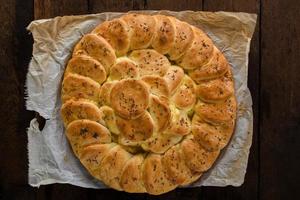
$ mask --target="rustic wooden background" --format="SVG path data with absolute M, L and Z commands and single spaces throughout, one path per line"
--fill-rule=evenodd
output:
M 0 126 L 0 199 L 96 199 L 187 199 L 252 200 L 259 199 L 263 200 L 294 199 L 299 198 L 300 156 L 300 52 L 300 1 L 294 0 L 137 0 L 0 0 Z M 256 29 L 251 45 L 249 68 L 249 87 L 252 93 L 254 114 L 254 135 L 245 182 L 242 187 L 227 187 L 223 188 L 211 187 L 206 187 L 186 189 L 178 189 L 169 193 L 156 197 L 143 194 L 137 195 L 132 195 L 108 189 L 104 190 L 85 189 L 69 185 L 57 184 L 33 188 L 27 185 L 27 142 L 26 129 L 29 125 L 29 121 L 34 117 L 34 113 L 25 110 L 24 103 L 24 85 L 26 73 L 32 50 L 32 38 L 25 28 L 33 19 L 49 18 L 60 15 L 82 14 L 112 11 L 142 10 L 144 9 L 192 10 L 215 11 L 231 11 L 257 13 L 258 17 Z

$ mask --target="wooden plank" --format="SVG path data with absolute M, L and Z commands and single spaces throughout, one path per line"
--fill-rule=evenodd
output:
M 293 0 L 280 1 L 278 0 L 262 0 L 261 37 L 262 44 L 261 55 L 261 110 L 262 114 L 260 128 L 260 148 L 261 170 L 260 177 L 261 181 L 260 190 L 262 200 L 293 199 L 300 195 L 299 185 L 300 147 L 300 94 L 299 90 L 300 86 L 300 64 L 299 60 L 300 34 L 300 6 L 299 1 Z
M 89 5 L 90 11 L 91 13 L 110 12 L 125 12 L 133 9 L 134 2 L 132 1 L 134 0 L 90 0 Z M 141 1 L 140 2 L 143 6 L 143 1 Z
M 203 3 L 203 9 L 209 11 L 226 11 L 239 12 L 243 12 L 258 13 L 259 5 L 260 0 L 245 0 L 241 1 L 237 0 L 204 0 Z
M 84 200 L 89 199 L 89 191 L 92 189 L 88 189 L 71 185 L 67 184 L 54 184 L 52 190 L 51 189 L 46 190 L 45 192 L 47 200 L 55 200 L 59 199 L 70 200 Z M 50 186 L 46 186 L 44 187 L 48 187 Z
M 89 194 L 89 198 L 92 199 L 110 199 L 127 200 L 141 200 L 146 199 L 146 194 L 134 194 L 123 192 L 118 191 L 111 189 L 102 189 L 98 190 L 90 190 Z
M 203 197 L 211 199 L 258 199 L 259 190 L 258 192 L 259 179 L 258 175 L 259 169 L 259 164 L 258 157 L 259 153 L 258 149 L 259 133 L 259 91 L 260 85 L 259 78 L 260 74 L 259 57 L 260 53 L 259 32 L 260 25 L 259 24 L 259 19 L 258 19 L 256 28 L 251 43 L 249 59 L 249 64 L 248 85 L 249 89 L 250 89 L 253 101 L 253 112 L 254 116 L 253 133 L 253 143 L 251 148 L 250 153 L 247 171 L 244 184 L 240 188 L 229 187 L 223 188 L 205 187 L 203 190 Z M 248 0 L 244 1 L 230 0 L 204 0 L 203 8 L 207 11 L 229 11 L 244 12 L 257 13 L 259 16 L 260 10 L 260 4 L 259 0 Z
M 27 149 L 27 136 L 26 131 L 30 123 L 34 116 L 34 113 L 26 110 L 25 103 L 25 87 L 24 87 L 26 80 L 26 76 L 28 67 L 32 54 L 32 49 L 33 39 L 31 34 L 29 34 L 26 28 L 33 19 L 34 18 L 34 14 L 33 1 L 16 1 L 16 37 L 14 46 L 15 46 L 16 65 L 15 70 L 16 68 L 16 73 L 20 84 L 19 86 L 19 90 L 22 95 L 21 104 L 20 106 L 21 108 L 20 114 L 18 116 L 19 120 L 18 121 L 18 133 L 23 135 L 24 138 L 18 140 L 26 141 L 23 144 L 26 146 L 22 146 L 22 150 L 24 157 L 24 161 L 26 161 L 24 164 L 25 167 L 24 172 L 26 178 L 24 181 L 25 184 L 27 184 L 27 150 L 25 153 L 23 149 Z
M 24 40 L 29 39 L 25 30 L 26 25 L 33 17 L 31 11 L 33 11 L 30 4 L 23 2 L 19 4 L 14 1 L 7 1 L 9 2 L 2 3 L 0 9 L 0 17 L 2 24 L 0 28 L 0 43 L 1 47 L 0 52 L 0 61 L 1 65 L 0 72 L 0 91 L 1 89 L 0 97 L 1 101 L 0 108 L 0 132 L 1 130 L 0 138 L 2 145 L 0 145 L 1 152 L 5 152 L 0 155 L 1 165 L 1 180 L 8 184 L 25 184 L 27 181 L 27 141 L 26 128 L 29 124 L 25 122 L 28 118 L 29 112 L 24 113 L 24 82 L 26 74 L 27 64 L 30 57 L 26 59 L 23 57 L 16 58 L 16 54 L 20 54 L 27 55 L 31 53 L 32 48 L 30 42 L 24 42 Z M 28 13 L 18 13 L 21 4 L 24 8 L 28 9 Z
M 86 0 L 34 0 L 34 18 L 36 19 L 49 18 L 59 16 L 67 15 L 71 15 L 86 14 L 88 11 L 88 1 Z
M 30 186 L 20 185 L 15 184 L 13 185 L 4 185 L 1 187 L 0 194 L 0 199 L 3 200 L 22 200 L 35 199 L 35 194 L 37 190 L 36 188 L 28 187 Z
M 1 143 L 0 148 L 1 153 L 0 157 L 1 163 L 0 180 L 0 199 L 33 199 L 35 196 L 36 189 L 28 187 L 27 182 L 27 138 L 26 129 L 29 125 L 29 121 L 33 116 L 32 112 L 25 111 L 24 90 L 24 83 L 28 64 L 32 50 L 32 41 L 25 28 L 33 18 L 33 9 L 32 2 L 28 1 L 17 1 L 14 0 L 1 2 L 0 11 L 0 20 L 2 24 L 0 28 L 0 43 L 1 47 L 0 52 L 0 61 L 1 65 L 0 70 L 0 91 L 1 89 L 0 98 L 0 122 L 0 139 Z
M 181 189 L 177 189 L 165 194 L 159 195 L 160 196 L 147 195 L 147 200 L 166 200 L 170 199 L 187 200 L 193 200 L 200 199 L 201 195 L 201 189 L 199 188 L 179 188 Z
M 133 5 L 132 10 L 144 10 L 148 8 L 146 8 L 147 0 L 133 0 Z
M 185 10 L 193 10 L 197 11 L 198 10 L 202 10 L 202 1 L 200 0 L 187 0 L 183 1 L 165 0 L 164 1 L 158 0 L 149 0 L 147 1 L 146 2 L 146 7 L 147 9 L 156 10 L 172 10 L 176 11 Z

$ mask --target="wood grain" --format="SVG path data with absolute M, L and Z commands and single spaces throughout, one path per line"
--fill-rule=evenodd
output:
M 90 0 L 89 3 L 90 12 L 92 13 L 109 12 L 126 12 L 133 9 L 134 4 L 133 0 L 117 0 L 113 1 L 101 0 Z M 144 3 L 143 1 L 135 2 L 143 5 Z
M 49 18 L 58 16 L 69 15 L 73 15 L 84 14 L 88 12 L 88 1 L 86 0 L 34 0 L 34 18 L 36 19 Z
M 3 1 L 0 7 L 0 19 L 1 23 L 0 30 L 0 43 L 1 47 L 0 52 L 0 111 L 0 139 L 1 143 L 0 148 L 1 153 L 0 158 L 1 162 L 0 179 L 0 199 L 24 199 L 30 199 L 34 198 L 36 189 L 32 188 L 26 188 L 27 182 L 27 140 L 26 129 L 29 125 L 29 121 L 33 118 L 33 113 L 25 110 L 24 91 L 25 76 L 32 49 L 32 41 L 31 37 L 27 32 L 25 28 L 29 22 L 33 20 L 33 9 L 32 2 L 27 2 Z
M 28 22 L 32 20 L 31 16 L 20 16 L 17 12 L 21 6 L 30 9 L 30 6 L 25 3 L 17 4 L 13 1 L 9 1 L 1 4 L 0 11 L 1 15 L 0 17 L 2 24 L 0 27 L 0 43 L 1 47 L 0 52 L 0 61 L 1 65 L 0 70 L 0 90 L 1 88 L 0 97 L 1 101 L 0 108 L 0 117 L 1 121 L 0 126 L 0 140 L 2 144 L 0 147 L 1 152 L 7 152 L 1 154 L 1 180 L 12 184 L 21 183 L 26 183 L 27 172 L 23 170 L 27 168 L 26 129 L 28 125 L 28 118 L 32 118 L 33 113 L 25 112 L 24 105 L 24 84 L 26 71 L 30 53 L 32 48 L 32 44 L 30 38 L 26 32 L 24 24 L 18 20 L 22 17 L 23 22 Z M 21 49 L 23 49 L 23 56 L 21 56 Z M 26 42 L 23 40 L 29 40 Z M 27 58 L 23 57 L 27 55 Z
M 176 11 L 185 10 L 193 10 L 198 11 L 202 10 L 202 1 L 200 0 L 189 0 L 181 1 L 167 0 L 163 1 L 159 0 L 148 0 L 150 1 L 146 1 L 146 8 L 152 10 L 172 10 Z
M 260 163 L 261 167 L 260 176 L 261 181 L 260 190 L 261 199 L 294 199 L 300 196 L 299 183 L 300 174 L 299 170 L 300 162 L 300 140 L 299 136 L 300 130 L 300 64 L 299 60 L 300 34 L 300 6 L 299 1 L 288 0 L 284 1 L 276 0 L 262 0 L 261 39 L 262 44 L 261 51 L 261 111 L 260 134 Z

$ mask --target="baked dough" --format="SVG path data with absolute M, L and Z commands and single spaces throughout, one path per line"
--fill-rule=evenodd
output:
M 66 129 L 66 135 L 76 156 L 91 175 L 108 186 L 117 190 L 133 193 L 147 193 L 157 195 L 170 191 L 179 186 L 184 186 L 192 183 L 200 178 L 214 163 L 223 148 L 228 144 L 234 129 L 236 117 L 236 100 L 234 94 L 234 83 L 230 65 L 222 53 L 202 30 L 170 16 L 135 14 L 130 13 L 115 19 L 101 23 L 92 32 L 85 35 L 75 46 L 72 56 L 67 65 L 64 76 L 61 95 L 62 101 L 61 115 Z

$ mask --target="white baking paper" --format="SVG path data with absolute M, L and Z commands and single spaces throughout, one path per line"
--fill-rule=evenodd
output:
M 91 31 L 95 26 L 104 21 L 121 16 L 123 13 L 103 13 L 90 15 L 57 17 L 52 19 L 39 20 L 33 21 L 27 28 L 32 34 L 34 39 L 32 59 L 29 66 L 26 85 L 27 89 L 26 105 L 28 110 L 36 111 L 47 120 L 44 129 L 40 132 L 36 118 L 32 120 L 28 129 L 29 183 L 32 186 L 37 186 L 54 183 L 65 183 L 90 188 L 106 188 L 103 184 L 90 176 L 73 154 L 64 133 L 64 129 L 60 114 L 61 103 L 60 98 L 60 87 L 63 74 L 66 64 L 71 54 L 73 47 L 83 35 Z M 210 186 L 225 186 L 230 185 L 239 186 L 243 183 L 248 161 L 249 150 L 252 140 L 252 129 L 253 121 L 251 96 L 247 84 L 249 46 L 256 22 L 256 14 L 220 12 L 200 12 L 184 11 L 180 12 L 160 11 L 141 11 L 149 14 L 158 13 L 175 16 L 178 18 L 202 29 L 211 37 L 215 44 L 225 55 L 233 69 L 238 107 L 237 121 L 235 131 L 229 144 L 224 150 L 212 168 L 198 181 L 189 187 L 205 185 Z

